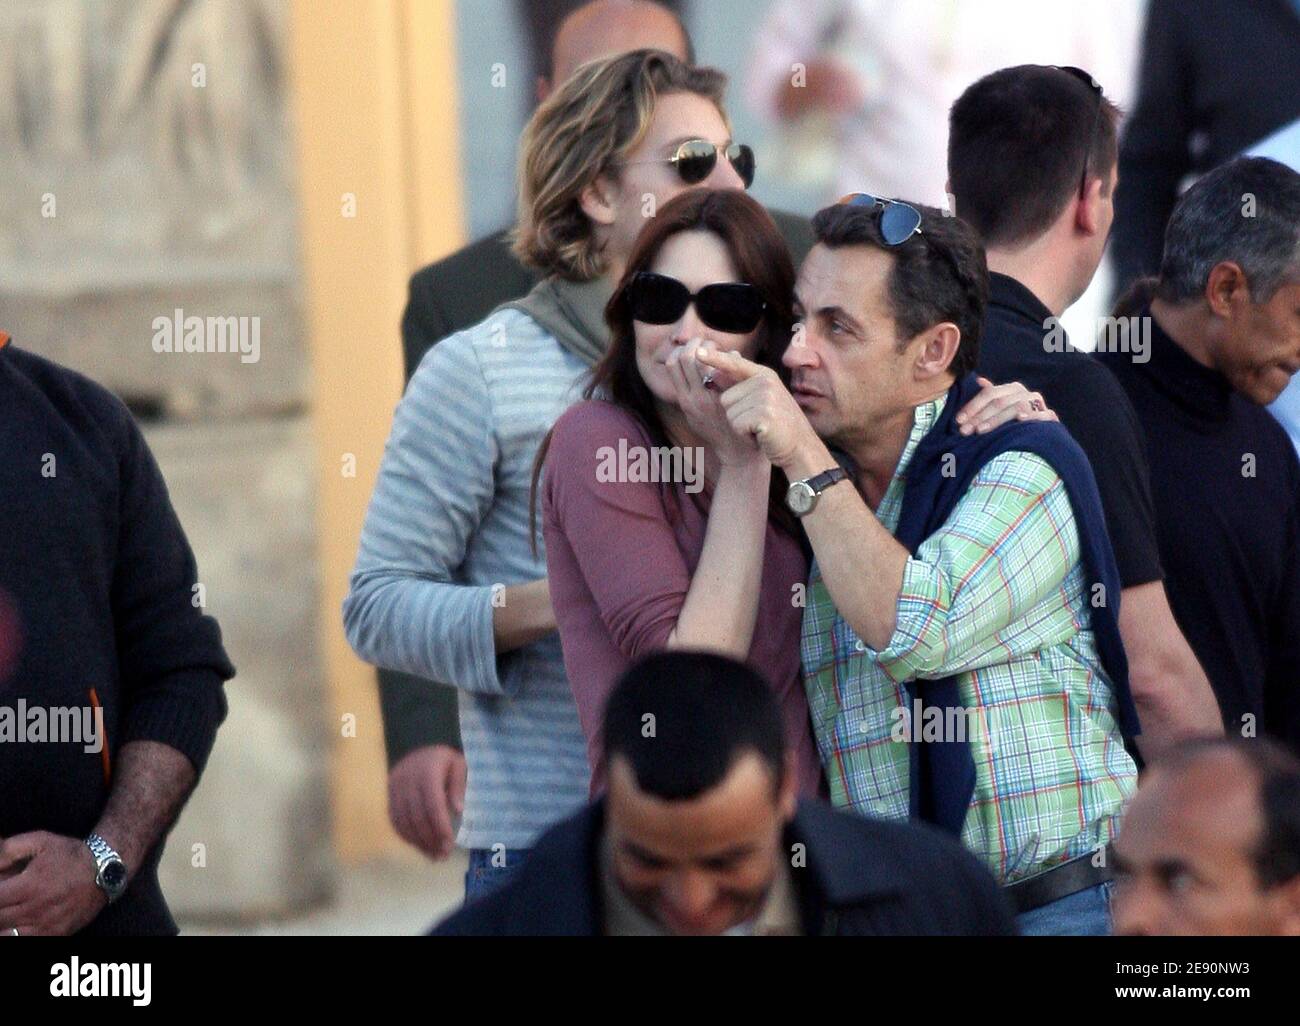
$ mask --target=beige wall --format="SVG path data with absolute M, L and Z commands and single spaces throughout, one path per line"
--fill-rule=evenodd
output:
M 323 653 L 334 734 L 333 766 L 335 838 L 339 856 L 350 863 L 400 847 L 387 822 L 383 738 L 373 670 L 354 657 L 342 633 L 340 608 L 356 551 L 360 529 L 402 383 L 399 325 L 407 277 L 416 266 L 455 250 L 464 240 L 456 104 L 456 55 L 453 0 L 292 0 L 289 53 L 293 124 L 296 132 L 306 319 L 313 373 L 312 401 L 319 480 L 319 527 L 321 536 Z M 355 717 L 355 737 L 344 737 L 344 717 Z M 355 216 L 345 216 L 346 196 L 355 196 Z M 345 460 L 355 456 L 355 476 L 345 475 Z

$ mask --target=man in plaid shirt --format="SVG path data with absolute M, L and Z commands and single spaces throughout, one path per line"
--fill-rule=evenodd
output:
M 1119 590 L 1090 467 L 1064 429 L 1046 424 L 1047 445 L 1020 447 L 1019 440 L 1043 435 L 1016 425 L 989 457 L 960 468 L 953 454 L 975 452 L 995 438 L 965 440 L 971 413 L 955 401 L 975 365 L 988 283 L 983 253 L 970 227 L 936 210 L 857 195 L 819 213 L 813 225 L 818 242 L 801 269 L 796 295 L 797 330 L 785 356 L 793 385 L 733 354 L 702 354 L 699 361 L 714 368 L 731 425 L 754 440 L 791 481 L 789 505 L 801 517 L 816 557 L 806 598 L 802 657 L 814 728 L 835 806 L 889 819 L 920 815 L 948 827 L 1002 879 L 1025 933 L 1104 933 L 1109 931 L 1110 872 L 1105 851 L 1137 779 L 1121 726 L 1137 731 L 1114 609 Z M 908 497 L 943 493 L 944 477 L 966 482 L 944 514 L 907 546 L 897 540 Z M 925 762 L 933 752 L 961 753 L 958 762 Z M 918 474 L 909 496 L 909 466 Z M 947 799 L 947 816 L 933 810 Z

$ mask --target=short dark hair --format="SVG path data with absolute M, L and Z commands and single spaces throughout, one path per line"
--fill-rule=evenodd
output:
M 1183 303 L 1202 297 L 1214 266 L 1225 261 L 1237 262 L 1246 276 L 1254 302 L 1267 302 L 1281 286 L 1300 274 L 1300 173 L 1274 160 L 1263 158 L 1237 158 L 1211 171 L 1198 180 L 1176 203 L 1166 230 L 1160 281 L 1155 294 L 1169 303 Z M 1245 204 L 1253 202 L 1252 217 L 1245 214 Z
M 1106 177 L 1117 162 L 1119 109 L 1079 77 L 1055 66 L 1023 65 L 995 71 L 969 86 L 950 109 L 947 170 L 958 213 L 980 233 L 987 246 L 1012 246 L 1033 240 L 1050 227 L 1079 190 L 1086 161 L 1088 177 Z
M 1256 778 L 1263 830 L 1258 847 L 1253 854 L 1257 876 L 1262 886 L 1268 888 L 1286 883 L 1300 876 L 1300 758 L 1279 743 L 1267 738 L 1242 739 L 1221 737 L 1194 740 L 1183 744 L 1157 765 L 1162 769 L 1175 772 L 1208 755 L 1226 753 L 1240 758 Z
M 880 208 L 839 204 L 821 210 L 812 221 L 815 240 L 833 249 L 856 245 L 874 246 L 894 257 L 888 284 L 888 293 L 900 347 L 924 330 L 947 320 L 960 328 L 960 344 L 949 370 L 960 379 L 978 366 L 979 346 L 988 294 L 988 275 L 984 251 L 974 230 L 961 219 L 932 207 L 910 202 L 922 215 L 921 233 L 894 247 L 886 244 L 880 230 Z
M 777 785 L 784 777 L 785 743 L 782 720 L 772 689 L 756 671 L 731 659 L 711 653 L 678 651 L 653 654 L 627 669 L 610 696 L 604 713 L 603 732 L 606 766 L 621 754 L 630 763 L 640 790 L 666 800 L 693 799 L 720 785 L 740 757 L 752 751 L 771 771 Z

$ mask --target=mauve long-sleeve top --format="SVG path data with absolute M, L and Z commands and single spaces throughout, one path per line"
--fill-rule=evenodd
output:
M 622 444 L 625 454 L 654 447 L 648 433 L 635 417 L 611 403 L 595 399 L 572 406 L 557 422 L 547 457 L 541 500 L 550 592 L 561 638 L 564 660 L 588 746 L 593 795 L 604 789 L 600 728 L 605 701 L 619 677 L 636 659 L 665 647 L 679 617 L 703 549 L 707 525 L 709 490 L 691 494 L 683 481 L 670 484 L 628 479 L 639 474 L 609 474 Z M 801 796 L 818 793 L 822 771 L 811 730 L 800 665 L 801 596 L 807 581 L 808 563 L 798 539 L 769 521 L 766 531 L 759 606 L 748 662 L 772 683 L 782 712 L 789 746 L 795 754 Z

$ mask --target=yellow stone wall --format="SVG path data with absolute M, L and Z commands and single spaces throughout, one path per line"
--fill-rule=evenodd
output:
M 289 65 L 300 215 L 304 312 L 309 341 L 319 494 L 323 665 L 322 700 L 328 700 L 335 729 L 332 759 L 334 834 L 339 857 L 348 864 L 402 848 L 387 822 L 384 751 L 374 670 L 357 660 L 344 639 L 340 613 L 364 515 L 403 378 L 399 326 L 408 275 L 419 266 L 455 250 L 465 241 L 457 117 L 454 0 L 292 0 Z M 355 717 L 355 737 L 344 736 L 347 717 Z M 355 476 L 348 476 L 349 458 L 355 457 Z

